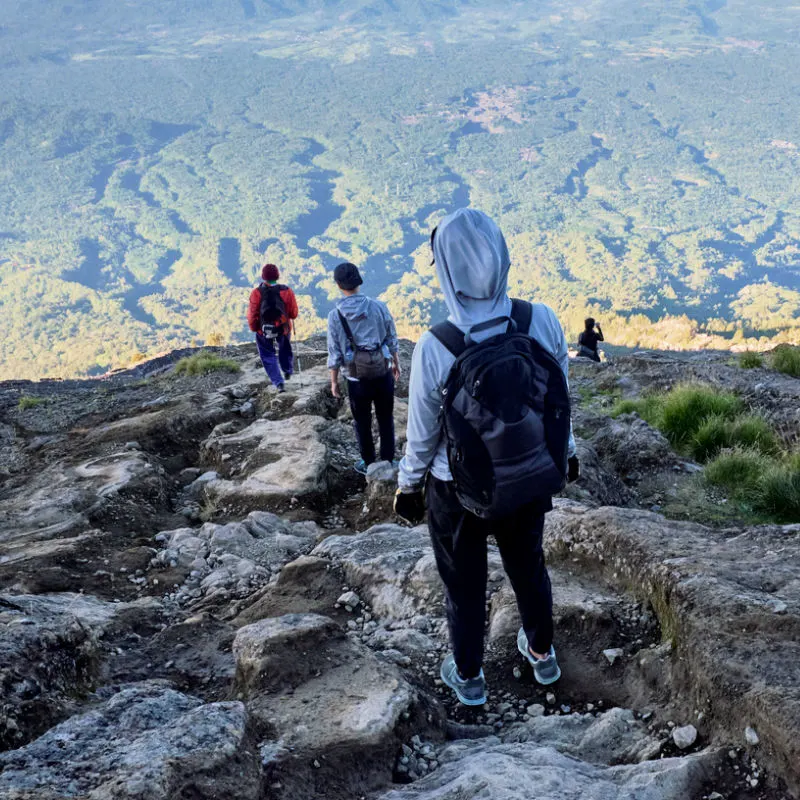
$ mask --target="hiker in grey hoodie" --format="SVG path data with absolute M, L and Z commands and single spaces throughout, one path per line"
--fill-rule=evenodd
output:
M 345 369 L 349 400 L 361 456 L 354 466 L 357 472 L 365 474 L 369 465 L 377 459 L 372 430 L 372 406 L 374 405 L 380 438 L 380 459 L 391 462 L 394 458 L 395 440 L 393 411 L 395 382 L 401 374 L 395 324 L 385 304 L 361 294 L 358 288 L 364 283 L 357 267 L 350 263 L 341 263 L 334 270 L 334 279 L 344 296 L 328 316 L 328 366 L 331 376 L 331 390 L 334 397 L 340 398 L 339 379 L 340 370 Z
M 487 534 L 494 535 L 517 598 L 523 624 L 518 636 L 518 649 L 532 665 L 536 679 L 546 685 L 561 677 L 552 642 L 553 634 L 551 589 L 542 548 L 544 514 L 552 508 L 551 497 L 537 498 L 501 521 L 488 521 L 466 510 L 457 498 L 442 430 L 443 389 L 456 358 L 431 331 L 421 337 L 414 352 L 411 371 L 406 454 L 401 462 L 395 509 L 398 514 L 416 525 L 422 520 L 427 503 L 428 523 L 438 567 L 443 581 L 453 653 L 446 658 L 441 669 L 442 679 L 465 705 L 481 705 L 487 698 L 482 666 L 487 572 Z M 503 233 L 485 213 L 470 209 L 460 209 L 443 220 L 432 235 L 432 246 L 438 279 L 450 314 L 449 321 L 476 343 L 505 332 L 513 304 L 506 291 L 510 260 Z M 568 350 L 564 333 L 554 312 L 546 304 L 532 304 L 528 335 L 556 360 L 566 378 L 568 371 Z M 580 471 L 571 429 L 568 434 L 569 480 L 576 480 Z M 498 317 L 506 320 L 484 330 L 475 329 Z

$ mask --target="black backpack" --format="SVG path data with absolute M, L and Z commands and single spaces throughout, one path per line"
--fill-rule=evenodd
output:
M 567 381 L 557 360 L 529 335 L 533 308 L 528 302 L 513 300 L 507 331 L 479 343 L 472 342 L 471 334 L 494 327 L 509 318 L 494 319 L 476 326 L 466 336 L 450 321 L 437 325 L 430 331 L 456 358 L 442 392 L 441 412 L 449 462 L 458 499 L 464 508 L 481 518 L 492 519 L 507 516 L 529 502 L 550 497 L 563 489 L 566 483 L 570 421 L 570 401 Z
M 281 297 L 281 292 L 287 288 L 286 286 L 261 284 L 259 288 L 261 296 L 260 311 L 260 322 L 263 336 L 268 339 L 275 339 L 282 331 L 284 326 L 288 320 L 285 305 Z

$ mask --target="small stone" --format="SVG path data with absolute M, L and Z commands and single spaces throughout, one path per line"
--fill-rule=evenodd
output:
M 361 602 L 360 598 L 353 590 L 344 592 L 338 599 L 337 602 L 340 606 L 344 606 L 349 611 L 351 611 L 359 606 Z
M 517 666 L 516 665 L 513 669 L 513 675 L 516 680 L 520 680 L 522 676 L 522 670 Z
M 758 734 L 752 727 L 748 726 L 745 730 L 744 734 L 747 744 L 754 747 L 758 745 L 760 740 Z
M 556 702 L 556 697 L 554 693 L 550 692 L 546 694 L 546 702 L 551 705 L 554 705 Z
M 612 648 L 603 650 L 603 654 L 612 666 L 616 661 L 624 656 L 624 652 L 622 648 Z
M 322 766 L 321 765 L 319 761 L 320 760 L 314 759 L 313 764 L 314 768 L 318 769 Z
M 697 730 L 692 724 L 675 728 L 672 732 L 672 737 L 675 744 L 679 749 L 686 749 L 690 747 L 696 742 L 698 734 Z
M 589 713 L 590 712 L 594 711 L 595 707 L 593 703 L 587 703 L 586 705 L 586 709 Z
M 545 713 L 545 707 L 540 704 L 532 704 L 527 707 L 526 712 L 528 716 L 533 718 L 543 716 Z
M 715 791 L 708 795 L 708 796 L 707 800 L 724 800 L 724 796 L 718 792 Z

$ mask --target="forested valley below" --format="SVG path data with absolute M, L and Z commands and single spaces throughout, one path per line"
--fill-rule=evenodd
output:
M 413 339 L 446 314 L 430 260 L 429 231 L 444 214 L 470 204 L 496 217 L 507 237 L 512 259 L 511 294 L 552 304 L 573 342 L 587 314 L 601 319 L 607 339 L 615 345 L 683 349 L 763 348 L 776 342 L 800 343 L 800 104 L 794 63 L 800 7 L 792 4 L 715 0 L 672 4 L 610 0 L 529 3 L 383 0 L 328 1 L 184 0 L 59 4 L 13 0 L 0 17 L 0 379 L 98 375 L 164 351 L 193 344 L 247 342 L 246 302 L 263 262 L 275 262 L 301 302 L 298 337 L 320 332 L 337 293 L 330 274 L 338 261 L 351 260 L 364 270 L 365 291 L 388 302 L 402 335 Z

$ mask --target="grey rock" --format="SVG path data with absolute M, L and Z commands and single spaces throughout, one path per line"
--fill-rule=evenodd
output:
M 60 724 L 24 748 L 0 754 L 0 794 L 4 797 L 41 797 L 46 798 L 88 796 L 96 800 L 171 800 L 176 789 L 207 800 L 229 794 L 247 800 L 257 800 L 260 790 L 260 774 L 257 764 L 246 748 L 246 713 L 242 702 L 227 702 L 204 705 L 200 700 L 184 695 L 155 681 L 126 688 L 96 709 Z
M 603 654 L 610 664 L 613 666 L 616 661 L 624 656 L 624 650 L 621 648 L 611 648 L 603 650 Z
M 536 797 L 545 800 L 579 800 L 586 797 L 614 800 L 682 800 L 697 793 L 712 773 L 716 760 L 714 753 L 697 754 L 683 758 L 644 762 L 640 764 L 609 766 L 605 763 L 592 764 L 578 761 L 556 748 L 531 741 L 519 742 L 501 742 L 495 737 L 475 741 L 456 741 L 439 753 L 439 768 L 412 785 L 390 791 L 380 796 L 380 800 L 431 800 L 442 797 L 469 797 L 475 800 L 517 800 L 521 797 Z M 557 725 L 575 717 L 554 717 L 538 720 L 539 725 L 553 719 Z M 527 724 L 525 729 L 536 731 L 537 725 Z
M 747 744 L 754 747 L 758 745 L 760 741 L 760 739 L 756 731 L 751 727 L 747 726 L 744 733 L 744 737 Z
M 692 724 L 674 728 L 672 732 L 672 740 L 679 749 L 686 749 L 690 747 L 696 742 L 698 734 L 697 730 Z

